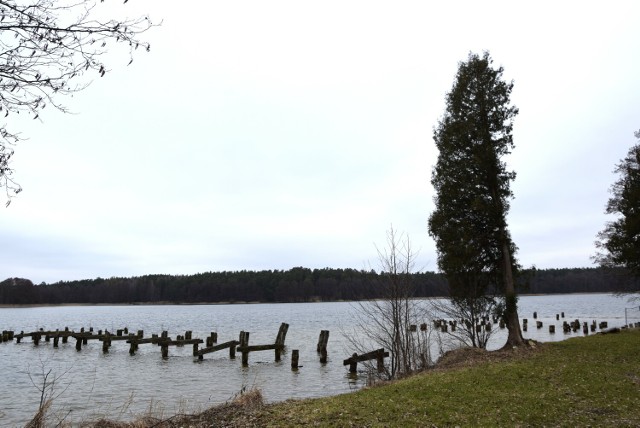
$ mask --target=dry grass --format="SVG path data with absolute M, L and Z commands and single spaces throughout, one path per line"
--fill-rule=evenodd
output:
M 264 402 L 260 389 L 255 388 L 239 394 L 228 403 L 210 408 L 198 414 L 177 414 L 165 419 L 158 418 L 146 415 L 131 422 L 120 422 L 103 419 L 84 423 L 80 426 L 86 428 L 162 428 L 185 427 L 201 428 L 208 427 L 248 427 L 257 426 L 254 414 L 263 408 Z

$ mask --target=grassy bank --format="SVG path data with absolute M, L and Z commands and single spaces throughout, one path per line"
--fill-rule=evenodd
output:
M 463 359 L 449 369 L 430 372 L 392 384 L 332 398 L 284 403 L 265 409 L 261 420 L 267 425 L 296 426 L 301 424 L 375 426 L 544 426 L 640 426 L 640 330 L 572 339 L 561 342 L 543 345 L 530 352 L 516 351 L 509 355 L 501 352 L 468 366 Z
M 569 339 L 563 342 L 540 344 L 531 349 L 491 352 L 462 350 L 446 356 L 437 369 L 403 380 L 349 394 L 320 399 L 293 401 L 264 406 L 253 401 L 251 406 L 234 405 L 225 409 L 211 409 L 203 414 L 181 421 L 181 426 L 459 426 L 640 426 L 640 329 L 618 333 Z

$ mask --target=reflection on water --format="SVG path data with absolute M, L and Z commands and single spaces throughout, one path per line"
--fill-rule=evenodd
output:
M 38 405 L 43 372 L 51 371 L 49 380 L 56 380 L 51 389 L 56 396 L 54 411 L 69 422 L 104 417 L 130 419 L 151 409 L 156 415 L 198 410 L 227 401 L 244 388 L 260 387 L 267 401 L 334 395 L 357 390 L 366 382 L 366 374 L 351 376 L 341 362 L 355 351 L 340 332 L 351 325 L 354 306 L 347 302 L 332 303 L 229 305 L 101 306 L 74 306 L 27 308 L 0 308 L 0 330 L 29 331 L 69 328 L 76 331 L 83 327 L 113 331 L 126 327 L 132 332 L 143 329 L 145 337 L 167 330 L 172 337 L 191 329 L 194 338 L 206 338 L 213 331 L 218 332 L 218 343 L 237 339 L 241 330 L 250 332 L 250 345 L 273 343 L 281 322 L 290 323 L 286 341 L 287 349 L 280 362 L 274 362 L 274 351 L 251 352 L 248 367 L 241 367 L 240 357 L 230 361 L 228 350 L 205 355 L 202 361 L 193 358 L 191 346 L 170 347 L 168 359 L 162 359 L 159 347 L 142 343 L 135 355 L 129 355 L 129 345 L 124 342 L 113 342 L 108 354 L 103 354 L 101 342 L 91 341 L 78 352 L 73 339 L 57 348 L 43 341 L 37 348 L 28 338 L 19 343 L 0 343 L 0 358 L 3 370 L 3 386 L 0 390 L 0 426 L 22 426 L 33 414 Z M 559 340 L 581 334 L 548 334 L 547 323 L 563 324 L 555 319 L 556 313 L 565 312 L 566 320 L 607 320 L 610 327 L 623 325 L 625 301 L 610 295 L 581 295 L 525 296 L 520 299 L 520 316 L 531 320 L 534 310 L 546 327 L 540 330 L 530 327 L 525 336 L 542 341 Z M 330 331 L 327 364 L 320 364 L 316 346 L 321 329 Z M 497 331 L 488 347 L 497 348 L 505 342 L 506 331 Z M 290 349 L 298 349 L 300 370 L 290 369 Z

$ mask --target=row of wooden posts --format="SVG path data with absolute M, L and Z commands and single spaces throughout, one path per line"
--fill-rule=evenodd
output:
M 596 332 L 596 328 L 602 330 L 608 328 L 608 322 L 604 321 L 597 323 L 594 319 L 590 324 L 585 321 L 581 323 L 577 318 L 573 321 L 569 322 L 563 320 L 562 328 L 564 333 L 569 333 L 578 331 L 582 325 L 582 330 L 585 335 L 589 334 L 589 332 Z M 526 332 L 528 328 L 528 319 L 523 319 L 522 329 Z M 548 329 L 551 334 L 555 333 L 555 324 L 549 324 Z M 536 321 L 536 328 L 539 329 L 543 328 L 543 321 Z
M 273 350 L 275 354 L 275 361 L 279 362 L 285 347 L 285 341 L 289 326 L 287 323 L 281 323 L 274 343 L 258 345 L 249 345 L 249 332 L 241 331 L 238 340 L 233 340 L 217 344 L 217 332 L 213 332 L 204 340 L 192 337 L 192 331 L 186 331 L 184 335 L 178 335 L 174 341 L 165 330 L 161 335 L 154 334 L 150 337 L 145 338 L 143 330 L 139 330 L 135 333 L 130 333 L 127 328 L 117 330 L 115 334 L 105 330 L 94 333 L 93 327 L 86 330 L 82 327 L 79 333 L 65 328 L 64 330 L 46 331 L 42 329 L 29 333 L 21 332 L 16 334 L 12 331 L 3 331 L 0 337 L 0 343 L 14 341 L 19 344 L 25 338 L 31 338 L 36 347 L 43 339 L 46 343 L 53 341 L 53 347 L 57 348 L 61 340 L 63 344 L 68 342 L 69 338 L 77 340 L 75 347 L 78 352 L 91 340 L 98 340 L 102 342 L 102 349 L 104 353 L 108 353 L 113 341 L 125 341 L 130 345 L 129 352 L 133 356 L 142 344 L 154 344 L 160 347 L 162 357 L 167 359 L 169 346 L 181 347 L 189 344 L 193 346 L 193 356 L 201 360 L 206 354 L 228 349 L 230 359 L 235 359 L 237 351 L 242 355 L 242 365 L 247 366 L 250 352 Z M 354 354 L 342 363 L 349 366 L 350 372 L 357 372 L 357 363 L 373 359 L 377 359 L 377 367 L 379 371 L 384 370 L 384 358 L 390 356 L 382 348 L 362 355 Z M 321 364 L 327 363 L 327 348 L 329 337 L 329 330 L 321 330 L 316 349 L 319 355 Z M 291 369 L 299 369 L 299 350 L 293 349 L 291 357 Z M 199 348 L 205 342 L 205 347 Z

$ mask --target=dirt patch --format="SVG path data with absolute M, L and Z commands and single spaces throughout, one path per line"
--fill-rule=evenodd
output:
M 487 351 L 486 349 L 472 348 L 461 348 L 446 352 L 438 361 L 435 366 L 435 370 L 446 370 L 464 367 L 470 367 L 489 362 L 499 362 L 517 359 L 525 358 L 544 349 L 545 345 L 535 341 L 529 340 L 527 346 L 504 349 L 493 351 Z

